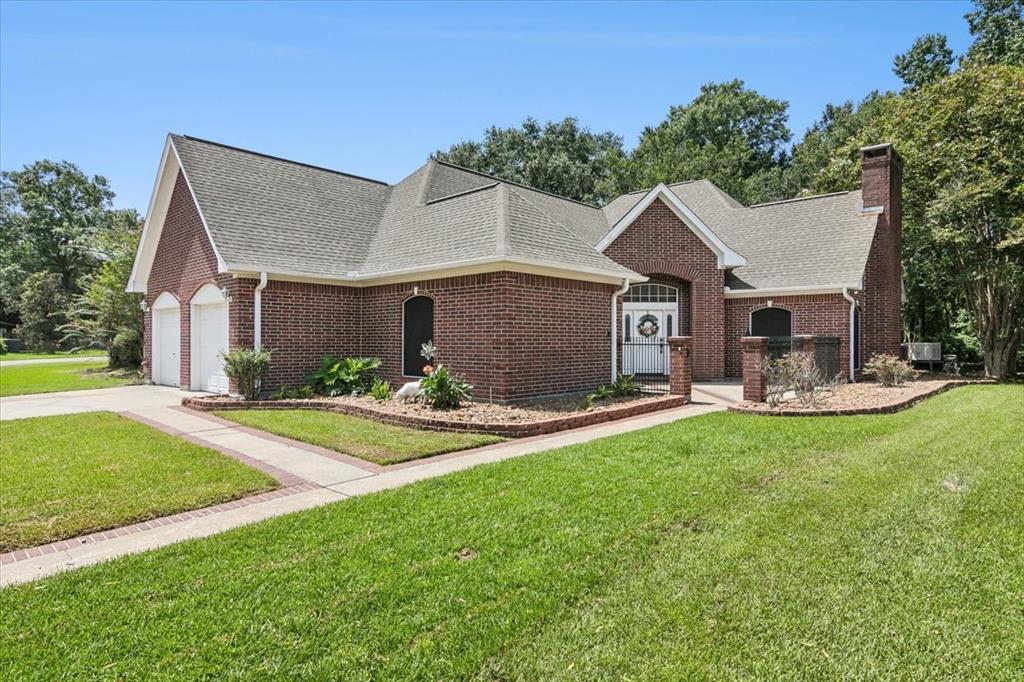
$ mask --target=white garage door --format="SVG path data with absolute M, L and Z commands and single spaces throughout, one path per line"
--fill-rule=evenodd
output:
M 228 379 L 224 373 L 221 353 L 226 352 L 228 345 L 228 321 L 226 304 L 196 305 L 195 334 L 193 340 L 193 351 L 197 375 L 192 382 L 199 390 L 222 393 L 228 392 Z
M 153 338 L 153 355 L 152 378 L 154 383 L 162 385 L 178 386 L 180 382 L 180 363 L 179 359 L 180 345 L 180 317 L 179 308 L 154 309 Z

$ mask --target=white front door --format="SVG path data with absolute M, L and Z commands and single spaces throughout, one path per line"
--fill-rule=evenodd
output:
M 152 379 L 155 384 L 173 386 L 179 386 L 180 380 L 180 315 L 178 307 L 153 310 L 153 354 Z
M 228 391 L 228 379 L 224 372 L 222 354 L 228 350 L 228 324 L 226 304 L 195 305 L 196 320 L 192 323 L 196 325 L 193 341 L 193 353 L 195 353 L 195 367 L 198 374 L 193 380 L 193 385 L 200 390 L 221 393 Z
M 632 286 L 623 298 L 622 327 L 622 370 L 623 374 L 648 375 L 667 375 L 669 371 L 669 353 L 667 337 L 678 334 L 678 313 L 677 290 L 672 286 L 654 283 L 645 283 Z

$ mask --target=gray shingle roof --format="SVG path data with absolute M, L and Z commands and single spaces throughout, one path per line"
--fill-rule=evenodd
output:
M 430 161 L 396 186 L 174 134 L 172 140 L 219 252 L 230 269 L 331 278 L 363 277 L 500 259 L 542 263 L 566 269 L 628 277 L 636 275 L 593 248 L 647 192 L 625 194 L 602 208 L 562 198 L 439 161 Z M 862 214 L 860 192 L 849 192 L 745 208 L 708 180 L 672 184 L 669 189 L 732 249 L 746 256 L 747 264 L 730 271 L 726 284 L 735 289 L 860 285 L 876 222 L 876 214 Z

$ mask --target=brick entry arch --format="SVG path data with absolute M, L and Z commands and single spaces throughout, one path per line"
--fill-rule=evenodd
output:
M 724 271 L 718 268 L 717 255 L 660 200 L 656 200 L 603 251 L 605 255 L 636 272 L 655 279 L 660 275 L 688 281 L 691 286 L 691 328 L 694 339 L 694 379 L 699 381 L 724 378 L 725 374 L 725 320 Z

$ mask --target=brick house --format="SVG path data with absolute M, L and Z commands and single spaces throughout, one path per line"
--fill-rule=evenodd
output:
M 870 353 L 898 351 L 900 336 L 900 163 L 890 144 L 862 149 L 863 189 L 747 207 L 704 179 L 626 194 L 600 208 L 433 160 L 394 185 L 184 136 L 170 135 L 166 142 L 128 290 L 145 294 L 144 373 L 151 382 L 196 390 L 228 391 L 219 352 L 240 347 L 264 347 L 274 350 L 269 386 L 298 385 L 324 354 L 380 357 L 384 376 L 396 384 L 422 375 L 421 343 L 431 340 L 439 350 L 439 361 L 466 375 L 479 399 L 501 401 L 588 390 L 620 373 L 668 373 L 667 359 L 641 359 L 632 348 L 634 340 L 662 342 L 669 336 L 692 336 L 694 378 L 701 381 L 741 375 L 741 336 L 819 334 L 838 337 L 842 368 L 852 379 Z

